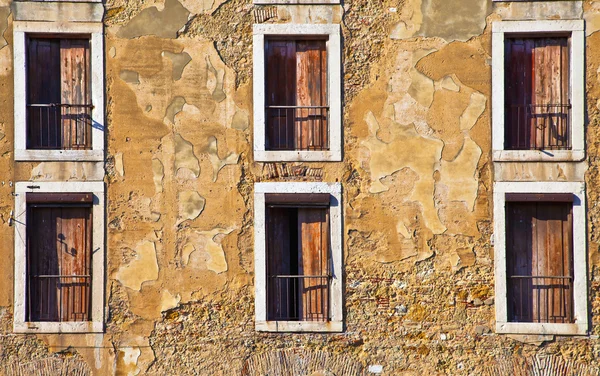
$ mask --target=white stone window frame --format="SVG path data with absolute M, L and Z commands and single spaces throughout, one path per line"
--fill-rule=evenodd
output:
M 254 138 L 254 160 L 264 162 L 319 161 L 342 161 L 342 130 L 341 51 L 341 36 L 340 25 L 336 24 L 255 24 L 253 28 L 253 64 Z M 265 97 L 266 93 L 265 80 L 265 41 L 270 37 L 280 37 L 283 36 L 295 37 L 314 36 L 322 36 L 327 38 L 327 66 L 329 117 L 328 131 L 329 135 L 329 150 L 323 151 L 307 151 L 303 150 L 279 151 L 270 151 L 265 149 L 266 141 Z
M 15 21 L 13 25 L 14 61 L 14 157 L 16 161 L 104 161 L 104 137 L 105 133 L 104 104 L 104 67 L 103 24 L 99 22 L 49 22 L 27 21 Z M 74 34 L 90 34 L 91 75 L 91 97 L 93 106 L 92 113 L 92 150 L 41 150 L 27 149 L 27 125 L 26 121 L 27 87 L 27 37 L 29 33 L 38 34 L 56 34 L 56 36 Z
M 14 223 L 15 230 L 14 249 L 15 262 L 14 271 L 14 296 L 13 331 L 17 333 L 101 333 L 104 329 L 104 300 L 105 258 L 106 253 L 104 228 L 105 218 L 105 187 L 103 182 L 16 182 L 15 187 L 15 200 Z M 32 193 L 93 193 L 92 216 L 92 248 L 91 321 L 55 322 L 35 322 L 25 321 L 26 315 L 26 289 L 27 283 L 26 262 L 26 240 L 27 206 L 26 196 L 27 192 Z M 28 188 L 34 186 L 40 188 Z
M 585 119 L 585 43 L 584 20 L 545 20 L 543 21 L 497 21 L 492 23 L 492 144 L 494 161 L 582 161 L 585 157 L 584 125 Z M 505 100 L 504 51 L 506 37 L 512 35 L 542 36 L 548 33 L 570 35 L 570 71 L 571 119 L 571 134 L 572 150 L 504 150 L 504 133 L 505 121 L 504 104 Z
M 495 182 L 494 187 L 494 243 L 495 279 L 496 332 L 502 334 L 572 335 L 586 335 L 588 330 L 587 267 L 587 255 L 585 183 L 581 182 Z M 574 278 L 573 287 L 574 309 L 574 323 L 524 323 L 508 322 L 508 314 L 505 228 L 506 224 L 505 211 L 507 193 L 572 193 L 575 197 L 572 210 L 573 226 L 573 266 Z
M 343 332 L 343 308 L 342 273 L 343 253 L 342 249 L 343 219 L 342 188 L 340 183 L 308 182 L 264 182 L 255 184 L 254 202 L 255 254 L 255 327 L 256 331 L 277 332 Z M 266 210 L 265 197 L 266 193 L 282 193 L 286 194 L 309 193 L 330 193 L 329 221 L 331 257 L 333 266 L 330 293 L 330 321 L 325 322 L 305 321 L 267 321 L 267 263 L 266 240 Z

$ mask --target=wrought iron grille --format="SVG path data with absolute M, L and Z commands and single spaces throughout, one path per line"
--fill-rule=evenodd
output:
M 509 284 L 508 288 L 510 299 L 510 321 L 517 322 L 556 323 L 573 323 L 573 277 L 569 276 L 531 276 L 515 275 L 509 277 Z
M 90 309 L 91 275 L 33 275 L 29 277 L 28 291 L 28 321 L 50 321 L 54 322 L 71 321 L 88 321 Z
M 505 135 L 505 145 L 508 150 L 539 150 L 543 149 L 554 150 L 567 150 L 571 149 L 571 103 L 568 104 L 541 104 L 509 105 L 506 110 L 505 115 L 505 122 L 506 126 Z
M 329 122 L 329 106 L 266 106 L 267 125 L 266 130 L 267 150 L 329 150 L 328 126 Z
M 92 120 L 91 116 L 93 105 L 57 104 L 31 104 L 27 106 L 27 143 L 29 149 L 53 149 L 72 150 L 91 149 Z
M 329 321 L 330 293 L 330 276 L 323 275 L 317 276 L 291 275 L 274 275 L 269 277 L 268 295 L 271 308 L 270 312 L 271 316 L 268 320 L 283 321 Z

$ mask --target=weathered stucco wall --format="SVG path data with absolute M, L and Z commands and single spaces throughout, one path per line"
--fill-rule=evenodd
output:
M 173 374 L 256 375 L 261 374 L 360 375 L 380 364 L 385 375 L 465 375 L 518 373 L 551 362 L 567 362 L 582 375 L 600 362 L 600 297 L 597 292 L 600 241 L 596 232 L 600 219 L 598 177 L 600 162 L 598 120 L 600 97 L 600 8 L 591 1 L 493 5 L 486 0 L 424 0 L 346 1 L 344 5 L 256 6 L 249 0 L 108 0 L 105 5 L 106 121 L 106 173 L 94 163 L 15 163 L 13 156 L 12 14 L 9 0 L 0 1 L 0 272 L 0 372 L 47 366 L 49 361 L 66 362 L 99 375 Z M 587 20 L 587 114 L 589 266 L 592 336 L 584 338 L 494 335 L 494 291 L 491 194 L 493 178 L 511 180 L 543 175 L 543 180 L 561 180 L 582 176 L 586 165 L 529 166 L 529 175 L 506 166 L 494 172 L 491 159 L 491 21 L 501 19 L 582 18 Z M 104 179 L 107 185 L 106 333 L 102 334 L 26 335 L 12 333 L 13 228 L 8 226 L 15 181 Z M 253 187 L 254 181 L 341 181 L 344 190 L 345 332 L 341 334 L 270 334 L 254 332 Z M 344 162 L 265 164 L 252 160 L 252 23 L 341 23 L 344 41 Z

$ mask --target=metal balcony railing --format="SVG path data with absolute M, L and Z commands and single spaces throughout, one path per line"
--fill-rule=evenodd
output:
M 89 321 L 89 309 L 91 301 L 91 275 L 33 275 L 29 277 L 28 296 L 28 321 L 50 321 L 54 322 L 75 321 Z
M 31 104 L 27 106 L 27 145 L 28 149 L 70 150 L 86 150 L 92 148 L 91 140 L 92 132 L 92 120 L 91 116 L 93 105 L 57 104 Z
M 573 323 L 573 277 L 569 276 L 531 276 L 515 275 L 509 277 L 508 283 L 509 303 L 509 320 L 513 322 L 558 323 Z
M 282 321 L 329 321 L 329 307 L 330 276 L 323 275 L 317 276 L 291 275 L 274 275 L 269 277 L 268 295 L 269 303 L 269 320 Z
M 266 106 L 266 113 L 267 122 L 266 133 L 266 150 L 329 150 L 328 126 L 329 122 L 329 106 Z
M 507 106 L 505 114 L 505 148 L 508 150 L 571 150 L 571 104 L 527 104 L 525 105 L 511 105 Z

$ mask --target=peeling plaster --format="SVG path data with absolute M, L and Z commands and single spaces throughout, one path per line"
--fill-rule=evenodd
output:
M 204 209 L 205 204 L 206 200 L 196 191 L 183 191 L 178 193 L 179 211 L 179 217 L 178 224 L 186 220 L 194 220 L 201 214 Z
M 236 111 L 232 119 L 231 126 L 231 128 L 243 131 L 247 129 L 248 129 L 250 121 L 249 115 L 247 111 L 241 110 L 237 110 L 239 111 Z
M 133 290 L 140 291 L 143 283 L 145 282 L 158 280 L 159 272 L 155 243 L 150 241 L 143 241 L 136 246 L 135 251 L 136 257 L 127 264 L 120 267 L 116 275 L 116 279 L 123 285 Z
M 209 159 L 213 168 L 213 176 L 212 181 L 215 182 L 217 181 L 218 174 L 221 169 L 227 165 L 236 165 L 239 159 L 239 154 L 231 153 L 222 159 L 218 156 L 217 141 L 216 137 L 212 136 L 209 138 L 209 142 L 206 151 L 209 157 Z
M 444 184 L 448 189 L 448 201 L 464 201 L 468 206 L 469 210 L 473 210 L 478 190 L 477 166 L 482 153 L 481 149 L 474 141 L 467 137 L 464 142 L 462 149 L 456 158 L 452 161 L 442 161 L 440 171 L 440 180 L 438 184 Z
M 8 20 L 10 13 L 10 7 L 0 7 L 0 51 L 4 47 L 8 45 L 8 43 L 4 37 L 4 34 L 8 27 Z
M 175 149 L 175 171 L 182 169 L 187 169 L 193 173 L 195 177 L 198 177 L 200 173 L 200 165 L 198 159 L 194 153 L 192 144 L 184 139 L 181 135 L 175 133 L 174 137 Z
M 169 51 L 163 51 L 162 54 L 171 60 L 173 65 L 173 71 L 172 75 L 174 82 L 182 78 L 183 71 L 188 64 L 192 59 L 190 55 L 186 52 L 178 53 L 173 53 Z
M 162 291 L 161 300 L 161 312 L 164 312 L 173 308 L 177 307 L 177 306 L 181 300 L 181 296 L 179 294 L 175 295 L 172 294 L 166 289 Z
M 144 9 L 126 25 L 121 28 L 117 33 L 117 37 L 130 39 L 146 35 L 154 35 L 164 38 L 177 38 L 177 32 L 188 22 L 189 11 L 176 0 L 165 0 L 163 11 L 158 10 L 156 6 Z
M 165 118 L 169 120 L 171 124 L 175 124 L 175 116 L 182 111 L 184 106 L 186 103 L 185 98 L 179 96 L 174 98 L 166 109 Z
M 228 266 L 223 248 L 221 243 L 223 238 L 232 232 L 235 228 L 226 229 L 220 228 L 216 228 L 208 231 L 199 231 L 197 234 L 199 235 L 196 241 L 195 251 L 189 253 L 189 261 L 187 265 L 190 267 L 198 269 L 207 269 L 218 274 L 228 271 Z
M 475 124 L 479 118 L 483 113 L 485 111 L 487 99 L 485 96 L 480 93 L 475 92 L 471 94 L 469 104 L 460 118 L 460 129 L 464 131 L 465 130 L 470 130 Z
M 153 180 L 155 185 L 155 189 L 156 193 L 160 193 L 163 192 L 163 186 L 162 184 L 164 176 L 164 167 L 162 163 L 159 159 L 153 157 L 152 162 Z

